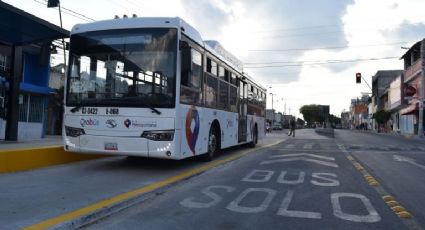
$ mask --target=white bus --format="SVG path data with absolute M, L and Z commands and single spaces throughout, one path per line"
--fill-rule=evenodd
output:
M 220 149 L 247 143 L 253 146 L 265 135 L 265 118 L 266 89 L 257 84 L 243 72 L 239 61 L 214 41 L 203 41 L 196 30 L 180 18 L 138 18 L 134 17 L 101 21 L 92 23 L 75 25 L 71 31 L 69 65 L 66 82 L 65 110 L 63 132 L 65 151 L 173 159 L 181 159 L 198 155 L 205 160 L 211 160 Z

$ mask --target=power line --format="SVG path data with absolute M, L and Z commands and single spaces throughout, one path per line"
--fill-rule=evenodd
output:
M 288 63 L 293 63 L 295 64 L 279 65 L 274 65 L 254 66 L 244 66 L 244 68 L 254 69 L 255 68 L 265 68 L 282 67 L 303 66 L 317 65 L 334 64 L 352 62 L 372 61 L 381 60 L 395 59 L 399 59 L 399 57 L 384 57 L 382 58 L 370 58 L 362 59 L 342 60 L 326 60 L 314 62 L 314 61 L 309 61 L 289 62 L 284 62 L 264 63 L 256 63 L 259 64 L 267 64 Z M 312 62 L 314 63 L 304 63 L 306 62 Z M 255 63 L 251 63 L 252 65 L 256 65 Z
M 251 52 L 283 52 L 302 51 L 320 50 L 337 49 L 353 48 L 358 47 L 368 47 L 385 46 L 398 45 L 402 44 L 413 43 L 414 42 L 395 42 L 393 43 L 371 44 L 362 45 L 342 46 L 331 46 L 325 47 L 307 48 L 303 48 L 283 49 L 266 49 L 250 50 L 247 51 Z
M 295 31 L 308 30 L 325 28 L 329 28 L 342 27 L 348 24 L 346 23 L 340 23 L 336 24 L 320 25 L 304 26 L 287 28 L 267 29 L 251 31 L 250 33 L 261 33 L 266 32 L 285 31 Z M 394 18 L 384 17 L 374 20 L 374 22 L 379 22 L 383 21 L 387 22 L 389 20 L 394 20 Z M 425 15 L 425 14 L 421 14 L 419 15 L 411 16 L 411 18 L 417 18 L 422 19 Z M 362 23 L 363 24 L 367 22 L 363 21 L 358 20 L 360 21 L 354 21 L 354 24 L 358 23 Z
M 77 12 L 73 10 L 66 8 L 62 6 L 61 5 L 61 9 L 63 9 L 65 14 L 67 14 L 76 18 L 78 18 L 84 20 L 88 22 L 93 21 L 95 21 L 95 19 L 89 17 L 83 14 Z M 43 1 L 38 0 L 34 0 L 34 2 L 36 2 L 42 5 L 46 6 L 47 0 L 41 0 Z

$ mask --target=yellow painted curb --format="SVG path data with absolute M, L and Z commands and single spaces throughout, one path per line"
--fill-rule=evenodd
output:
M 63 146 L 45 146 L 47 147 L 28 148 L 22 149 L 4 150 L 0 151 L 0 173 L 7 173 L 34 169 L 48 166 L 68 163 L 78 161 L 93 159 L 105 156 L 101 155 L 93 155 L 72 153 L 64 151 Z
M 411 218 L 412 216 L 409 212 L 405 211 L 401 211 L 403 212 L 395 213 L 401 218 Z
M 394 201 L 390 201 L 386 202 L 387 205 L 391 207 L 398 206 L 399 206 L 399 203 L 398 202 L 393 200 Z
M 404 207 L 400 206 L 395 206 L 390 208 L 392 209 L 392 210 L 397 213 L 404 212 L 406 211 Z
M 394 197 L 390 196 L 391 195 L 387 195 L 382 197 L 385 202 L 392 201 L 394 201 Z
M 118 195 L 98 202 L 87 206 L 77 210 L 72 211 L 56 217 L 51 218 L 36 224 L 23 228 L 25 230 L 33 230 L 46 229 L 54 226 L 64 222 L 70 221 L 77 218 L 94 212 L 103 208 L 109 207 L 113 205 L 135 197 L 155 190 L 160 188 L 177 182 L 195 175 L 205 171 L 212 168 L 237 159 L 252 152 L 276 145 L 283 142 L 283 139 L 274 143 L 260 147 L 255 149 L 247 150 L 229 157 L 211 162 L 194 169 L 188 170 L 158 182 L 124 193 Z

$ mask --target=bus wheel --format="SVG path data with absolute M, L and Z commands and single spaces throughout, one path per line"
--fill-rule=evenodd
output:
M 201 160 L 204 161 L 211 161 L 219 150 L 219 146 L 217 132 L 214 126 L 213 125 L 210 129 L 208 140 L 208 149 L 206 154 L 201 155 Z
M 250 147 L 254 148 L 256 145 L 258 141 L 258 135 L 257 126 L 255 126 L 253 132 L 253 137 L 252 142 L 249 143 L 249 147 Z

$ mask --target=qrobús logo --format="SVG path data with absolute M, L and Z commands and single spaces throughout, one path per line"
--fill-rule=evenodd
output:
M 195 155 L 195 148 L 198 137 L 200 125 L 200 121 L 198 112 L 195 106 L 192 106 L 189 110 L 186 117 L 185 127 L 186 135 L 186 139 L 189 147 L 192 152 L 193 155 Z
M 99 120 L 95 119 L 90 119 L 92 118 L 86 119 L 82 118 L 80 121 L 80 123 L 81 127 L 92 126 L 99 126 Z

